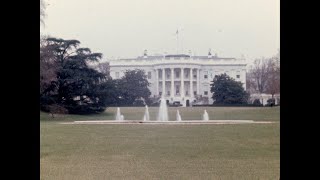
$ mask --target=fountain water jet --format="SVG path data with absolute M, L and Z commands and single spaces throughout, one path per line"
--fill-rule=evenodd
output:
M 209 116 L 206 110 L 204 110 L 203 119 L 203 121 L 208 121 L 209 120 Z
M 121 114 L 120 109 L 118 106 L 115 119 L 118 121 L 123 120 L 124 120 L 124 116 L 122 115 Z
M 158 119 L 156 120 L 161 121 L 167 121 L 169 120 L 168 115 L 168 111 L 166 101 L 164 97 L 162 97 L 161 100 L 159 110 Z
M 176 119 L 177 121 L 181 121 L 181 116 L 179 112 L 179 110 L 177 110 Z
M 145 109 L 145 113 L 143 119 L 143 121 L 149 121 L 150 119 L 149 110 L 148 112 L 148 107 L 146 104 Z

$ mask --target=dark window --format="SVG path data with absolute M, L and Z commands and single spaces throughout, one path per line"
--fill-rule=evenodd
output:
M 197 91 L 194 91 L 194 95 L 197 95 Z
M 193 75 L 194 78 L 197 78 L 197 75 Z
M 238 75 L 235 77 L 240 78 L 240 75 Z
M 186 91 L 186 95 L 188 95 L 188 91 Z
M 160 97 L 162 94 L 162 92 L 159 92 Z
M 208 91 L 204 91 L 204 95 L 208 95 Z
M 176 88 L 176 95 L 179 95 L 179 92 L 180 86 L 177 85 Z
M 151 79 L 151 72 L 148 72 L 148 79 Z
M 208 77 L 208 75 L 204 75 L 204 78 L 207 79 Z
M 176 78 L 179 78 L 180 77 L 180 73 L 178 72 L 176 72 Z
M 170 95 L 170 91 L 169 92 L 168 90 L 167 95 Z

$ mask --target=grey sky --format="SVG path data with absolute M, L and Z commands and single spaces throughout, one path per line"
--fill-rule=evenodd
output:
M 178 28 L 180 29 L 179 38 L 179 47 L 180 52 L 186 53 L 190 50 L 198 55 L 207 55 L 209 47 L 215 53 L 222 57 L 240 57 L 242 53 L 250 63 L 254 58 L 265 57 L 269 57 L 276 54 L 280 46 L 280 0 L 46 0 L 49 5 L 46 10 L 47 16 L 45 20 L 45 27 L 40 29 L 44 34 L 67 39 L 76 39 L 80 41 L 83 47 L 89 47 L 93 51 L 103 53 L 104 59 L 112 57 L 121 57 L 123 58 L 134 57 L 142 55 L 144 49 L 147 49 L 149 54 L 161 53 L 166 52 L 171 54 L 176 53 L 177 43 L 175 34 Z

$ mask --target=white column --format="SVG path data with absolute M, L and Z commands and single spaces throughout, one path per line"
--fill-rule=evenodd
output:
M 174 68 L 171 68 L 171 95 L 170 93 L 171 97 L 174 97 Z
M 184 87 L 184 68 L 181 68 L 181 89 L 180 87 L 181 91 L 180 93 L 182 98 L 183 96 L 184 98 L 184 93 L 185 95 L 184 90 L 185 92 Z
M 156 96 L 160 95 L 159 94 L 159 72 L 157 68 L 156 70 Z
M 193 95 L 193 77 L 192 68 L 190 68 L 190 96 L 192 99 Z
M 162 72 L 162 96 L 165 97 L 165 70 L 163 67 Z
M 197 95 L 200 95 L 200 76 L 199 69 L 197 69 Z

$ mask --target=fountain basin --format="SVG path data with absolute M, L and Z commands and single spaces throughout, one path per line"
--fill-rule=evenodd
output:
M 192 120 L 174 121 L 170 121 L 160 122 L 155 120 L 153 121 L 133 120 L 125 120 L 121 121 L 113 120 L 93 120 L 89 121 L 79 121 L 60 123 L 63 124 L 253 124 L 251 123 L 260 124 L 271 123 L 275 123 L 277 122 L 267 121 L 262 121 L 244 120 L 211 120 L 207 121 L 199 120 Z

